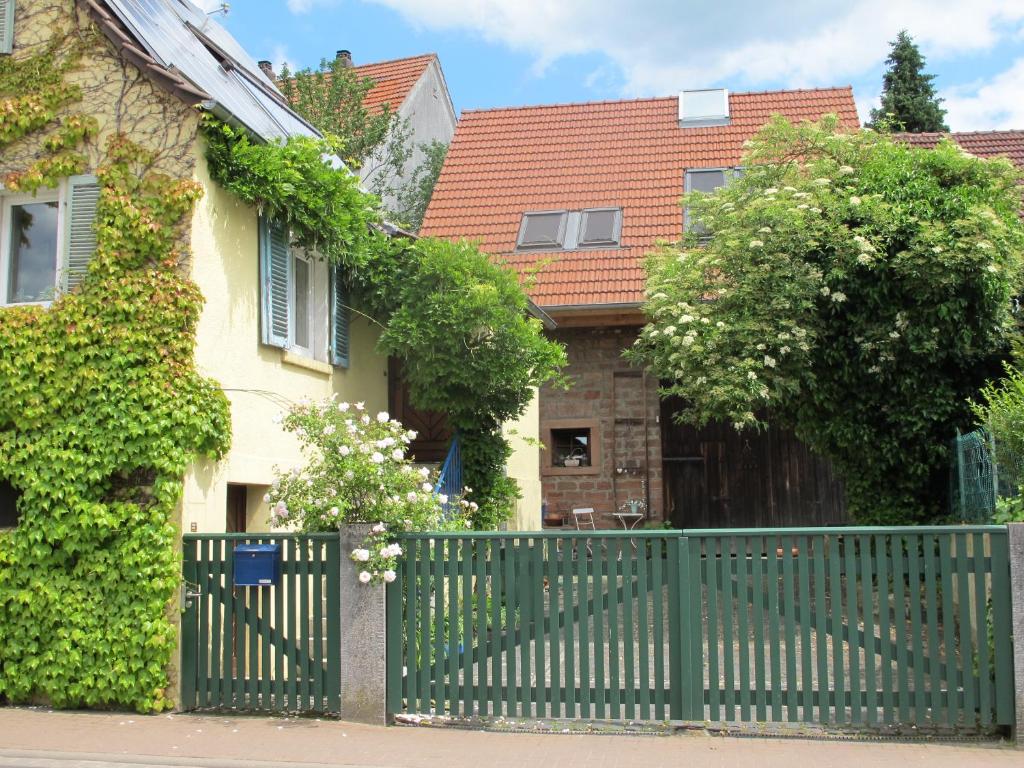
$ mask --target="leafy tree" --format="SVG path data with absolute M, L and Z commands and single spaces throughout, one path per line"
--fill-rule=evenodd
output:
M 664 391 L 689 403 L 678 417 L 701 425 L 712 419 L 729 420 L 739 429 L 763 427 L 767 419 L 791 426 L 801 438 L 832 460 L 845 479 L 850 511 L 862 522 L 903 523 L 933 518 L 943 510 L 947 440 L 956 428 L 972 422 L 969 402 L 1008 351 L 1011 298 L 1016 289 L 1024 241 L 1018 173 L 1008 160 L 978 160 L 947 140 L 933 150 L 913 148 L 875 132 L 841 133 L 833 116 L 820 123 L 794 125 L 778 117 L 755 137 L 743 162 L 747 173 L 714 195 L 689 194 L 690 214 L 713 234 L 705 246 L 692 231 L 679 246 L 667 247 L 650 258 L 646 310 L 649 320 L 634 350 L 668 383 Z
M 414 231 L 418 231 L 420 227 L 447 154 L 449 145 L 435 140 L 428 144 L 419 145 L 424 154 L 424 160 L 416 168 L 408 181 L 398 193 L 395 213 L 398 220 Z
M 352 68 L 344 65 L 341 59 L 328 60 L 322 59 L 318 70 L 306 69 L 293 73 L 285 65 L 277 82 L 283 94 L 295 110 L 323 133 L 332 135 L 341 140 L 346 165 L 358 171 L 374 150 L 385 141 L 398 119 L 390 104 L 386 104 L 378 111 L 370 111 L 364 104 L 366 96 L 375 84 L 370 77 L 362 77 Z
M 933 85 L 934 75 L 924 73 L 925 58 L 906 30 L 902 30 L 891 44 L 891 51 L 886 61 L 888 68 L 884 76 L 880 107 L 872 110 L 869 127 L 878 128 L 891 127 L 911 133 L 942 131 L 949 131 L 944 121 L 946 110 L 940 106 L 943 99 L 937 97 Z
M 405 170 L 415 148 L 412 142 L 412 129 L 408 119 L 401 119 L 390 104 L 386 103 L 379 109 L 368 109 L 365 104 L 366 96 L 375 84 L 372 78 L 360 76 L 352 67 L 344 65 L 340 59 L 329 61 L 323 59 L 318 70 L 306 69 L 293 73 L 284 67 L 279 82 L 280 88 L 295 110 L 323 133 L 338 139 L 347 166 L 362 173 L 368 190 L 386 202 L 389 218 L 415 231 L 419 228 L 446 151 L 446 145 L 436 142 L 420 145 L 427 157 L 407 178 Z

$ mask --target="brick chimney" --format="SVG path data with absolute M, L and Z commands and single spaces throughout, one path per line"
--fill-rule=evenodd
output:
M 336 55 L 336 59 L 339 60 L 342 66 L 347 68 L 353 66 L 351 51 L 342 49 L 337 51 Z
M 272 80 L 277 79 L 271 62 L 267 60 L 261 60 L 257 62 L 260 69 L 264 74 Z

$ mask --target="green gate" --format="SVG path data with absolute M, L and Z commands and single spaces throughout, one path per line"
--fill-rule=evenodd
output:
M 182 667 L 181 708 L 336 713 L 340 710 L 339 539 L 337 534 L 281 535 L 223 534 L 211 535 L 187 534 L 183 542 L 183 574 L 186 594 L 182 615 Z M 234 587 L 234 546 L 242 543 L 280 545 L 282 554 L 281 577 L 277 585 L 261 587 Z
M 863 726 L 891 724 L 985 730 L 1014 723 L 1007 532 L 1004 526 L 778 529 L 677 531 L 412 534 L 401 537 L 405 553 L 396 581 L 388 586 L 388 711 L 471 716 L 740 722 L 784 721 Z

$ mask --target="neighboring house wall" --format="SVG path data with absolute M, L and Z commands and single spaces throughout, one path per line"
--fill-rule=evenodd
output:
M 438 61 L 433 59 L 401 105 L 391 105 L 396 112 L 400 121 L 408 119 L 411 130 L 411 142 L 413 151 L 403 168 L 402 179 L 408 180 L 425 159 L 425 154 L 420 148 L 420 144 L 428 144 L 435 140 L 449 144 L 455 132 L 457 120 Z M 363 166 L 361 177 L 365 187 L 369 188 L 375 177 L 381 170 L 382 152 L 378 149 Z M 388 194 L 383 197 L 384 207 L 392 211 L 397 203 L 395 196 Z
M 591 507 L 597 514 L 597 527 L 616 528 L 619 522 L 611 515 L 628 499 L 646 497 L 650 520 L 661 520 L 663 515 L 661 441 L 657 380 L 622 358 L 622 351 L 634 342 L 638 328 L 562 328 L 549 334 L 566 346 L 569 364 L 565 372 L 573 384 L 569 390 L 546 386 L 540 392 L 540 435 L 547 449 L 541 454 L 541 477 L 544 495 L 552 511 L 562 513 L 567 525 L 573 525 L 571 509 Z M 551 429 L 591 429 L 593 466 L 571 468 L 555 466 L 557 458 L 551 439 Z
M 211 181 L 201 149 L 196 147 L 195 177 L 207 191 L 195 210 L 192 227 L 193 277 L 206 299 L 197 332 L 196 359 L 200 372 L 219 381 L 232 404 L 232 449 L 221 462 L 199 461 L 185 480 L 183 527 L 187 532 L 194 523 L 198 532 L 224 531 L 228 483 L 248 486 L 247 518 L 249 530 L 266 530 L 270 510 L 261 499 L 273 479 L 275 465 L 285 469 L 304 461 L 296 440 L 275 423 L 275 417 L 304 398 L 319 399 L 336 394 L 339 400 L 364 401 L 371 414 L 387 408 L 387 361 L 373 350 L 379 333 L 365 319 L 353 314 L 350 334 L 351 352 L 347 370 L 261 344 L 258 223 L 257 212 Z M 322 263 L 313 267 L 320 275 L 319 302 L 326 302 L 326 269 Z M 316 334 L 326 342 L 326 324 Z

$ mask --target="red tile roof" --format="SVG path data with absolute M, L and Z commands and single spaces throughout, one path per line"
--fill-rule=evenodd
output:
M 1024 130 L 1005 130 L 1003 131 L 986 131 L 974 132 L 901 134 L 901 138 L 911 145 L 930 148 L 935 146 L 941 138 L 951 137 L 965 150 L 979 157 L 1006 156 L 1019 166 L 1024 167 Z
M 379 109 L 386 103 L 390 104 L 392 111 L 397 111 L 413 87 L 418 81 L 430 63 L 437 58 L 436 54 L 430 53 L 411 57 L 362 65 L 354 67 L 354 72 L 363 77 L 369 77 L 375 81 L 374 87 L 368 92 L 363 105 L 369 110 Z
M 644 277 L 642 260 L 658 240 L 678 240 L 683 226 L 680 202 L 687 168 L 735 166 L 740 160 L 744 143 L 776 112 L 794 120 L 814 119 L 836 112 L 845 126 L 859 126 L 852 90 L 845 88 L 730 94 L 731 123 L 727 126 L 682 129 L 678 124 L 678 99 L 674 97 L 469 111 L 462 115 L 420 233 L 425 235 L 481 240 L 483 249 L 522 271 L 546 261 L 529 293 L 541 307 L 635 303 L 642 300 Z M 527 211 L 605 207 L 623 207 L 622 249 L 560 252 L 514 252 L 522 214 Z

